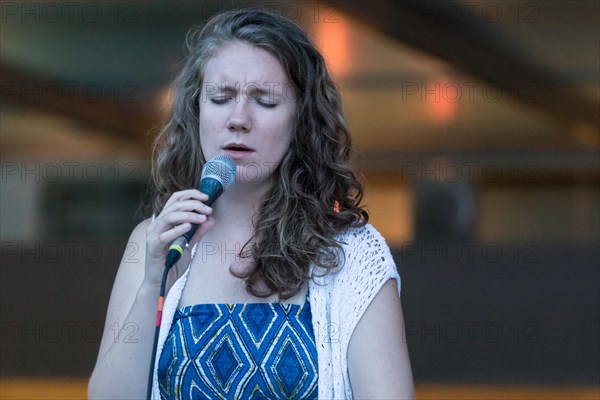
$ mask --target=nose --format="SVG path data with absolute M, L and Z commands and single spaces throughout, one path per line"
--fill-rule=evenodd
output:
M 247 101 L 242 97 L 237 99 L 227 122 L 227 127 L 229 131 L 234 132 L 249 132 L 252 126 L 251 119 L 249 112 L 249 105 Z

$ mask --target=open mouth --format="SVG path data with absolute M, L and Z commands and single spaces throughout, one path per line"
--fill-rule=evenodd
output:
M 253 153 L 255 151 L 254 150 L 244 145 L 240 144 L 231 144 L 224 147 L 225 153 L 229 155 L 231 157 L 235 159 L 239 159 L 249 155 Z
M 244 144 L 238 143 L 232 143 L 227 145 L 223 148 L 226 150 L 237 151 L 255 151 Z
M 250 151 L 252 150 L 246 147 L 242 146 L 231 145 L 233 146 L 228 146 L 225 148 L 226 150 L 237 151 Z

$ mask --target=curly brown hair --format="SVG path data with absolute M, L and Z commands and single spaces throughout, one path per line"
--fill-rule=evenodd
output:
M 296 120 L 290 148 L 274 172 L 273 185 L 266 195 L 257 215 L 253 217 L 254 235 L 243 247 L 240 256 L 250 258 L 251 264 L 247 272 L 234 274 L 245 281 L 248 292 L 257 297 L 267 297 L 276 293 L 280 299 L 287 299 L 297 294 L 302 284 L 311 277 L 311 265 L 323 268 L 322 274 L 331 273 L 340 263 L 342 244 L 334 237 L 352 225 L 364 225 L 368 220 L 368 214 L 362 207 L 363 188 L 350 164 L 351 139 L 345 123 L 340 95 L 328 72 L 323 58 L 307 34 L 291 20 L 276 14 L 258 10 L 239 10 L 222 13 L 213 18 L 202 28 L 191 29 L 186 36 L 187 51 L 185 64 L 174 83 L 175 97 L 170 118 L 157 137 L 153 149 L 152 177 L 154 182 L 153 195 L 153 212 L 158 214 L 172 193 L 196 186 L 204 163 L 199 136 L 199 100 L 205 66 L 216 49 L 227 43 L 244 42 L 268 51 L 280 61 L 298 95 Z M 261 281 L 267 286 L 267 291 L 259 291 L 256 284 Z

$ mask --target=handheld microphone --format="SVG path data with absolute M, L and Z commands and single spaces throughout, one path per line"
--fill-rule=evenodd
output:
M 202 171 L 199 187 L 200 191 L 208 195 L 209 199 L 203 203 L 210 206 L 223 192 L 223 191 L 231 186 L 235 180 L 236 174 L 236 164 L 231 158 L 225 155 L 218 155 L 206 163 Z M 147 399 L 150 400 L 152 396 L 153 380 L 153 376 L 158 340 L 162 318 L 162 314 L 165 296 L 167 276 L 170 269 L 180 258 L 186 245 L 187 245 L 196 231 L 198 224 L 192 224 L 192 228 L 185 234 L 176 239 L 170 247 L 168 252 L 162 279 L 157 306 L 157 316 L 155 324 L 155 333 L 148 379 L 147 394 Z
M 199 186 L 199 190 L 209 196 L 208 200 L 203 203 L 210 207 L 216 199 L 228 188 L 232 185 L 236 177 L 236 164 L 231 158 L 223 154 L 221 154 L 214 157 L 205 164 L 202 172 Z M 169 248 L 165 265 L 167 269 L 171 268 L 179 259 L 183 253 L 184 249 L 192 238 L 198 228 L 198 224 L 192 224 L 192 228 L 186 233 L 175 240 Z

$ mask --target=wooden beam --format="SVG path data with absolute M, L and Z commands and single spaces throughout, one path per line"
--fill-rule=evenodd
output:
M 587 98 L 583 94 L 565 89 L 564 84 L 544 67 L 527 61 L 508 46 L 491 37 L 482 26 L 473 18 L 450 18 L 461 6 L 457 3 L 448 1 L 442 2 L 383 0 L 323 0 L 323 2 L 361 21 L 371 27 L 401 42 L 431 54 L 472 75 L 512 95 L 515 102 L 524 106 L 536 108 L 557 118 L 565 127 L 564 132 L 577 135 L 583 130 L 598 138 L 600 134 L 599 106 L 595 100 Z

